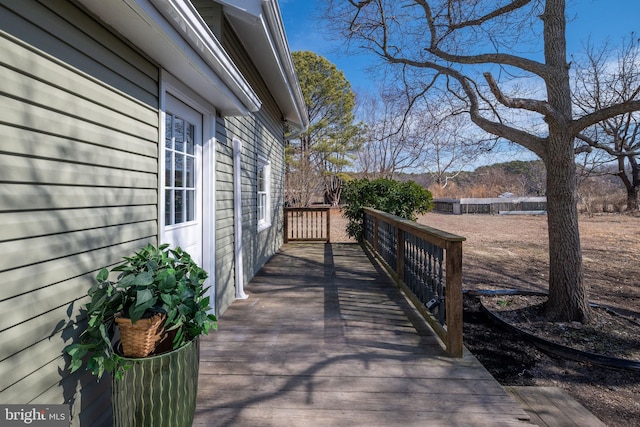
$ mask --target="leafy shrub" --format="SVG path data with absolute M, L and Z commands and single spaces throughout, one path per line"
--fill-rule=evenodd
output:
M 84 365 L 90 371 L 100 379 L 105 372 L 113 373 L 119 380 L 127 366 L 113 346 L 115 327 L 116 316 L 128 317 L 134 323 L 139 319 L 149 317 L 157 313 L 163 313 L 167 316 L 163 326 L 165 331 L 176 331 L 172 343 L 172 349 L 177 349 L 184 346 L 197 336 L 208 333 L 217 326 L 215 315 L 207 313 L 210 311 L 208 289 L 204 284 L 207 277 L 206 271 L 197 265 L 188 253 L 179 248 L 170 249 L 168 244 L 155 247 L 149 244 L 111 270 L 118 273 L 117 281 L 109 281 L 109 271 L 105 268 L 101 269 L 96 278 L 97 282 L 88 291 L 89 301 L 86 306 L 88 322 L 78 341 L 67 346 L 64 351 L 71 356 L 70 372 L 74 372 Z
M 431 193 L 413 181 L 403 182 L 388 179 L 381 178 L 373 180 L 364 179 L 354 180 L 346 183 L 342 197 L 346 204 L 344 214 L 348 218 L 347 231 L 348 235 L 362 241 L 364 213 L 363 208 L 368 207 L 376 209 L 407 219 L 415 221 L 418 214 L 427 213 L 433 206 Z

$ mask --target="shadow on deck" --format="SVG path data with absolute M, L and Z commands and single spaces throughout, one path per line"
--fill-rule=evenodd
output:
M 195 426 L 501 426 L 526 424 L 529 417 L 486 370 L 465 348 L 463 359 L 449 358 L 435 334 L 402 295 L 393 282 L 373 265 L 360 246 L 355 244 L 299 244 L 286 244 L 265 266 L 246 288 L 250 299 L 237 301 L 219 318 L 219 330 L 202 339 L 198 399 Z

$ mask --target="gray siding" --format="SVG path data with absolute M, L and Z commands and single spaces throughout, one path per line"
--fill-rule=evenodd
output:
M 100 267 L 112 265 L 145 243 L 157 243 L 158 70 L 153 64 L 68 1 L 21 1 L 1 0 L 0 6 L 0 109 L 2 113 L 0 153 L 0 270 L 2 278 L 0 294 L 0 403 L 72 403 L 73 425 L 111 425 L 108 379 L 98 384 L 85 372 L 68 375 L 62 349 L 77 337 L 78 323 L 84 322 L 79 308 L 86 302 L 84 296 Z
M 246 117 L 227 117 L 218 119 L 216 137 L 218 141 L 217 155 L 216 210 L 216 284 L 218 296 L 218 306 L 221 313 L 235 299 L 235 288 L 233 272 L 227 268 L 234 263 L 233 189 L 233 158 L 232 141 L 235 136 L 242 141 L 243 148 L 242 161 L 242 182 L 244 283 L 248 282 L 281 245 L 283 241 L 283 222 L 282 209 L 284 201 L 284 148 L 283 144 L 284 126 L 281 113 L 259 73 L 229 25 L 224 25 L 223 45 L 261 99 L 263 106 L 256 114 Z M 271 162 L 271 226 L 257 234 L 257 186 L 256 178 L 259 155 Z

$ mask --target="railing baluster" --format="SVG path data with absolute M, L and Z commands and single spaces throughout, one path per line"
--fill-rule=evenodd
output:
M 404 274 L 405 252 L 404 231 L 397 227 L 396 228 L 396 246 L 397 250 L 396 263 L 396 270 L 400 281 L 404 281 Z

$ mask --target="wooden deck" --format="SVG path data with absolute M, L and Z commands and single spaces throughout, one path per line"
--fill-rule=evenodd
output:
M 526 424 L 530 417 L 465 348 L 463 359 L 449 359 L 435 335 L 389 279 L 372 264 L 358 244 L 293 243 L 287 245 L 266 265 L 246 288 L 249 299 L 235 302 L 219 319 L 219 329 L 201 341 L 201 361 L 195 426 L 509 426 Z

